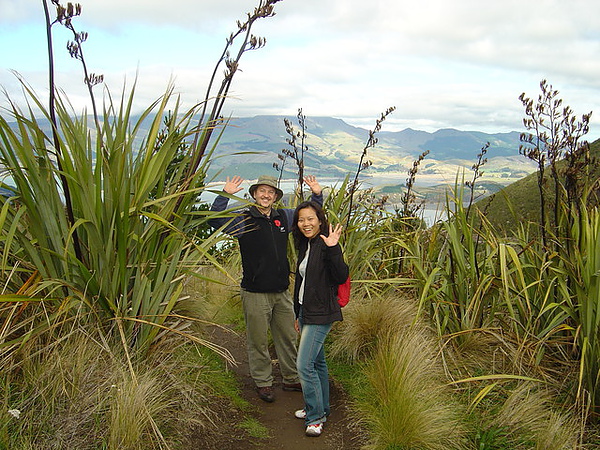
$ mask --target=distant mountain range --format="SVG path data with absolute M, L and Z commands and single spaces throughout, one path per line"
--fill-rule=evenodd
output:
M 373 164 L 361 173 L 361 181 L 368 181 L 368 185 L 387 189 L 386 193 L 390 194 L 401 189 L 415 160 L 428 149 L 429 153 L 420 166 L 417 177 L 417 185 L 430 186 L 453 184 L 458 173 L 464 169 L 466 181 L 472 178 L 471 169 L 483 147 L 489 142 L 490 146 L 485 156 L 488 160 L 483 167 L 484 177 L 479 181 L 487 183 L 486 193 L 495 191 L 534 172 L 537 166 L 519 154 L 519 131 L 491 134 L 475 131 L 461 131 L 453 129 L 444 129 L 431 133 L 408 128 L 397 132 L 385 131 L 385 121 L 381 131 L 376 134 L 378 141 L 374 148 L 369 148 L 366 159 Z M 208 180 L 223 181 L 228 176 L 239 175 L 245 179 L 255 179 L 262 174 L 280 175 L 272 164 L 282 162 L 277 158 L 284 148 L 291 149 L 285 140 L 289 138 L 285 128 L 284 117 L 291 121 L 296 132 L 301 131 L 296 117 L 262 115 L 253 117 L 232 118 L 226 126 L 209 169 Z M 305 172 L 329 180 L 341 180 L 347 175 L 354 176 L 362 153 L 369 136 L 369 130 L 347 124 L 343 120 L 330 117 L 306 117 L 306 143 L 308 149 L 304 156 Z M 284 165 L 283 179 L 294 180 L 296 175 L 294 163 L 288 158 Z M 144 134 L 143 127 L 150 127 L 151 117 L 144 121 L 140 135 Z M 41 121 L 42 127 L 49 133 L 50 125 Z
M 373 185 L 403 184 L 414 161 L 424 152 L 429 150 L 429 154 L 421 164 L 417 178 L 428 185 L 453 182 L 462 167 L 470 171 L 483 147 L 489 142 L 490 146 L 485 156 L 487 161 L 483 168 L 485 180 L 505 186 L 535 171 L 534 163 L 519 155 L 519 132 L 489 134 L 476 131 L 461 131 L 453 129 L 444 129 L 431 133 L 408 128 L 399 132 L 381 131 L 376 134 L 378 141 L 375 147 L 368 150 L 367 159 L 372 162 L 371 166 L 361 174 L 361 178 L 367 177 Z M 247 118 L 233 118 L 225 129 L 210 169 L 209 178 L 214 175 L 216 180 L 224 180 L 226 176 L 239 175 L 246 179 L 256 178 L 261 174 L 279 175 L 272 163 L 281 163 L 277 156 L 282 150 L 292 148 L 285 142 L 289 137 L 285 130 L 284 116 L 256 116 Z M 339 179 L 356 172 L 361 155 L 369 136 L 369 130 L 349 125 L 342 120 L 329 117 L 306 117 L 306 143 L 308 150 L 305 155 L 305 172 L 322 178 Z M 283 179 L 294 179 L 296 171 L 289 157 L 284 166 Z M 287 117 L 298 133 L 300 127 L 295 117 Z M 473 174 L 466 173 L 464 179 L 471 179 Z

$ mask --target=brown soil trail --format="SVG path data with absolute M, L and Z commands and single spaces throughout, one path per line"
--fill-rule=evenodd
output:
M 324 427 L 323 434 L 317 438 L 305 436 L 304 421 L 294 417 L 294 411 L 303 407 L 303 401 L 301 392 L 288 392 L 282 390 L 281 380 L 277 364 L 274 361 L 274 370 L 275 380 L 274 387 L 276 398 L 274 403 L 266 403 L 258 398 L 253 382 L 249 376 L 248 361 L 244 336 L 215 327 L 210 332 L 210 340 L 228 349 L 239 364 L 232 368 L 240 384 L 243 398 L 253 405 L 252 411 L 245 414 L 251 416 L 262 424 L 268 431 L 268 438 L 249 438 L 238 426 L 243 417 L 241 413 L 230 410 L 222 411 L 219 424 L 209 433 L 204 433 L 195 440 L 200 446 L 194 448 L 212 448 L 221 450 L 232 449 L 241 450 L 252 449 L 287 450 L 328 449 L 360 449 L 364 443 L 347 414 L 346 395 L 331 379 L 331 413 Z

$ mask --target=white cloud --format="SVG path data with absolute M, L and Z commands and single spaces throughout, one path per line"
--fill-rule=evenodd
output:
M 266 48 L 245 54 L 231 91 L 236 96 L 226 106 L 237 115 L 272 114 L 294 114 L 300 106 L 307 115 L 333 115 L 368 127 L 390 105 L 398 108 L 386 122 L 386 126 L 434 129 L 448 127 L 503 131 L 520 128 L 523 111 L 517 96 L 522 92 L 537 98 L 540 79 L 547 78 L 578 115 L 594 110 L 600 87 L 600 34 L 595 23 L 600 13 L 600 2 L 555 0 L 486 2 L 467 0 L 390 1 L 326 0 L 283 0 L 275 5 L 276 16 L 255 23 L 254 33 L 267 38 Z M 137 91 L 141 104 L 161 94 L 172 77 L 187 104 L 201 100 L 211 71 L 234 24 L 259 3 L 253 0 L 221 0 L 215 3 L 193 0 L 81 0 L 83 14 L 77 23 L 91 34 L 86 49 L 92 71 L 103 73 L 111 89 L 119 89 L 126 75 L 130 81 L 139 70 Z M 5 52 L 4 67 L 20 70 L 28 81 L 44 83 L 45 55 L 40 4 L 18 0 L 0 0 L 0 44 Z M 80 91 L 77 63 L 62 55 L 58 79 L 71 90 Z M 1 70 L 0 83 L 10 91 L 15 83 L 6 70 Z M 593 119 L 593 133 L 600 138 L 600 112 Z M 60 52 L 67 37 L 61 36 Z M 36 32 L 36 39 L 26 37 Z M 84 101 L 85 95 L 75 94 Z

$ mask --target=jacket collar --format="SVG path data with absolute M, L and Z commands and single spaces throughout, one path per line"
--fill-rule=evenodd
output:
M 249 211 L 250 215 L 256 218 L 264 218 L 268 217 L 266 216 L 260 212 L 256 206 L 252 205 L 252 207 L 251 205 L 248 211 Z M 270 214 L 269 218 L 273 218 L 280 217 L 281 215 L 280 211 L 276 208 L 272 208 Z

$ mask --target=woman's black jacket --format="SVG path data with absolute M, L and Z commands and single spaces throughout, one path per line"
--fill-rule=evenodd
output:
M 337 286 L 345 282 L 349 274 L 349 269 L 343 258 L 341 248 L 338 244 L 329 248 L 320 237 L 319 235 L 312 240 L 306 272 L 306 279 L 304 288 L 303 305 L 299 303 L 299 291 L 302 279 L 297 270 L 294 288 L 294 308 L 297 319 L 300 313 L 300 308 L 302 305 L 302 320 L 304 324 L 325 324 L 343 320 L 340 306 L 337 301 Z M 298 257 L 298 263 L 304 259 L 308 245 L 308 240 L 304 240 L 300 246 Z

